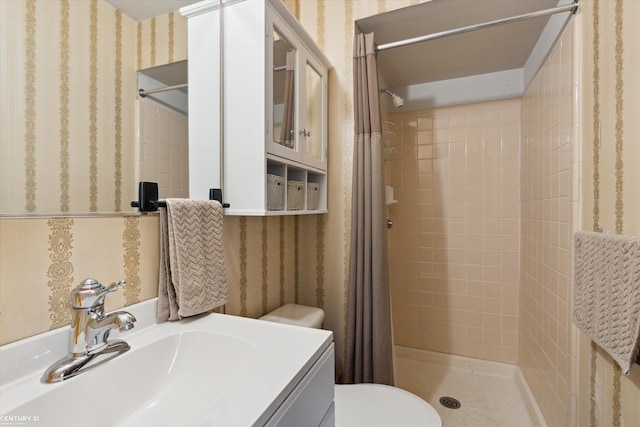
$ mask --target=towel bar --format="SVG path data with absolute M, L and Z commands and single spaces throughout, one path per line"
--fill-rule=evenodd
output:
M 166 201 L 158 199 L 158 184 L 154 182 L 139 182 L 139 201 L 131 201 L 131 207 L 137 207 L 142 212 L 153 212 L 157 211 L 159 207 L 166 207 Z M 221 203 L 222 207 L 226 208 L 230 207 L 230 204 L 222 202 L 222 189 L 209 189 L 209 200 L 216 200 Z

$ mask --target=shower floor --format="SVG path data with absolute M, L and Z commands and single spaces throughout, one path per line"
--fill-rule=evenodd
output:
M 396 385 L 421 397 L 430 403 L 442 418 L 443 426 L 472 427 L 545 427 L 546 425 L 516 365 L 507 364 L 396 346 L 395 351 L 396 377 Z M 448 409 L 440 404 L 439 399 L 444 396 L 452 397 L 460 401 L 461 405 L 460 409 Z

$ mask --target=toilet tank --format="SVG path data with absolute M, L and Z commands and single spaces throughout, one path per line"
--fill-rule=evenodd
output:
M 321 329 L 324 318 L 324 311 L 319 308 L 290 303 L 282 306 L 260 318 L 262 320 L 293 325 Z

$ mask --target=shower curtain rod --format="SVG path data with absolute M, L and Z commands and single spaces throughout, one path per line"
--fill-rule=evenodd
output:
M 162 92 L 174 90 L 186 87 L 188 87 L 188 83 L 184 83 L 186 84 L 180 84 L 172 86 L 163 87 L 149 90 L 139 89 L 139 95 L 144 98 L 145 97 L 152 94 Z
M 572 12 L 574 15 L 578 9 L 578 2 L 577 0 L 572 3 L 564 6 L 560 6 L 552 8 L 501 19 L 445 31 L 417 37 L 378 45 L 376 51 L 382 51 L 398 47 L 406 46 L 418 43 L 474 31 L 498 25 L 510 23 L 564 12 Z

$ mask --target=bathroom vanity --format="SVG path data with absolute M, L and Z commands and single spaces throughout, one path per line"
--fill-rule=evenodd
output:
M 21 423 L 42 426 L 85 426 L 88 421 L 94 426 L 326 426 L 334 426 L 334 348 L 331 332 L 279 324 L 229 315 L 209 314 L 174 322 L 155 323 L 156 299 L 126 307 L 137 319 L 134 329 L 124 333 L 114 332 L 114 337 L 124 339 L 132 348 L 118 357 L 60 383 L 44 385 L 40 380 L 45 369 L 68 351 L 69 327 L 62 328 L 0 347 L 0 420 L 2 424 Z

